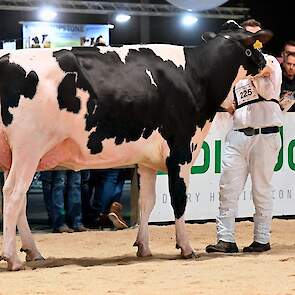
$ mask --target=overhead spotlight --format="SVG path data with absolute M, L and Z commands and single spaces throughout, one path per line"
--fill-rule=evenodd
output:
M 131 16 L 126 14 L 118 14 L 116 17 L 116 21 L 119 22 L 124 23 L 122 22 L 126 22 L 130 20 Z
M 186 14 L 188 15 L 183 16 L 182 21 L 183 25 L 187 26 L 191 26 L 195 24 L 198 20 L 199 19 L 195 16 L 190 14 Z
M 54 10 L 54 9 L 49 7 L 45 7 L 41 9 L 40 14 L 39 14 L 41 19 L 44 21 L 51 21 L 55 18 L 57 14 Z

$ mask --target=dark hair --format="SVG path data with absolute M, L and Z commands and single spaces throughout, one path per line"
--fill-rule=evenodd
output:
M 283 51 L 287 45 L 295 46 L 295 40 L 290 40 L 286 41 L 283 45 Z
M 249 19 L 244 21 L 240 24 L 240 25 L 245 28 L 245 27 L 249 26 L 250 27 L 262 27 L 261 23 L 258 21 L 254 19 Z

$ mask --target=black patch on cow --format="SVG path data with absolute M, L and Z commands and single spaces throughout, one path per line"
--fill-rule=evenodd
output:
M 77 92 L 76 83 L 76 78 L 77 74 L 71 73 L 67 73 L 63 80 L 61 82 L 58 88 L 58 95 L 57 99 L 59 104 L 59 108 L 61 109 L 65 109 L 69 112 L 78 113 L 80 109 L 81 105 L 80 99 L 76 96 L 76 90 Z
M 30 71 L 27 75 L 25 70 L 20 66 L 14 63 L 9 63 L 9 53 L 0 58 L 0 87 L 1 109 L 1 114 L 3 125 L 7 126 L 12 123 L 13 115 L 9 111 L 9 107 L 18 107 L 21 96 L 32 99 L 34 97 L 39 80 L 38 76 L 35 71 Z
M 66 74 L 64 78 L 61 82 L 58 88 L 58 96 L 57 98 L 60 109 L 65 109 L 69 112 L 77 113 L 80 111 L 81 105 L 80 99 L 76 95 L 77 90 L 78 86 L 77 83 L 79 67 L 78 67 L 75 56 L 71 54 L 68 50 L 63 50 L 58 51 L 53 53 L 53 55 L 57 60 L 61 68 Z
M 173 155 L 169 155 L 171 156 L 167 158 L 166 163 L 169 173 L 168 172 L 169 186 L 169 190 L 171 198 L 171 204 L 174 210 L 174 214 L 177 219 L 178 219 L 183 216 L 185 209 L 187 201 L 186 188 L 186 186 L 183 178 L 179 177 L 180 169 L 177 158 L 176 160 Z
M 80 65 L 79 65 L 75 56 L 72 52 L 68 50 L 63 49 L 52 53 L 54 58 L 55 57 L 60 67 L 63 71 L 67 73 L 65 77 L 61 83 L 58 89 L 58 101 L 60 109 L 65 109 L 70 112 L 78 113 L 81 107 L 81 103 L 80 99 L 76 96 L 77 88 L 89 91 L 90 97 L 88 104 L 93 104 L 96 98 L 89 83 L 88 83 L 80 69 Z
M 54 56 L 57 60 L 61 69 L 65 72 L 76 72 L 79 70 L 75 56 L 68 50 L 64 49 L 54 52 L 53 53 L 53 58 Z
M 28 75 L 26 76 L 23 91 L 23 95 L 28 98 L 32 99 L 34 96 L 36 92 L 36 90 L 39 80 L 37 73 L 34 71 L 30 71 Z

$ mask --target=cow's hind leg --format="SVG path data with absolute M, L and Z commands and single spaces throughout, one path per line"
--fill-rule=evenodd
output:
M 26 261 L 31 261 L 44 260 L 44 259 L 40 253 L 37 248 L 27 220 L 26 211 L 26 207 L 27 199 L 25 195 L 23 199 L 23 204 L 17 224 L 17 226 L 19 233 L 21 237 L 22 245 L 20 251 L 26 253 Z
M 1 258 L 6 260 L 8 263 L 8 270 L 17 270 L 22 269 L 22 264 L 16 253 L 16 226 L 21 214 L 24 204 L 24 198 L 32 180 L 38 164 L 39 160 L 30 156 L 33 153 L 25 153 L 25 148 L 23 145 L 21 150 L 14 149 L 12 155 L 12 165 L 3 188 L 4 203 L 3 216 L 3 254 Z
M 156 171 L 146 167 L 140 165 L 138 170 L 140 177 L 140 196 L 139 200 L 140 214 L 140 221 L 139 228 L 136 241 L 133 245 L 138 247 L 137 256 L 142 257 L 151 256 L 152 254 L 149 247 L 149 240 L 148 223 L 150 214 L 154 206 L 155 202 L 155 198 L 156 196 L 155 191 Z

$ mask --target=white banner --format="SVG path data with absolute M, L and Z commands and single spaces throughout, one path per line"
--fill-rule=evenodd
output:
M 221 168 L 221 159 L 225 136 L 231 127 L 232 121 L 229 114 L 225 113 L 218 113 L 215 118 L 209 133 L 204 143 L 199 156 L 192 171 L 188 196 L 188 200 L 185 214 L 186 220 L 194 220 L 215 219 L 219 204 L 218 196 L 219 192 L 219 183 Z M 283 146 L 279 154 L 272 183 L 273 183 L 272 197 L 274 201 L 274 216 L 291 215 L 295 215 L 295 183 L 294 179 L 295 163 L 294 151 L 295 145 L 295 136 L 294 132 L 295 120 L 295 113 L 285 113 L 285 119 L 284 126 L 282 130 L 283 140 Z M 150 222 L 160 222 L 173 221 L 174 217 L 173 210 L 170 201 L 170 197 L 168 187 L 168 179 L 167 175 L 158 175 L 157 179 L 156 194 L 156 203 L 150 217 Z M 239 210 L 238 217 L 249 217 L 253 216 L 254 209 L 251 197 L 251 181 L 249 177 L 244 190 L 239 198 Z

